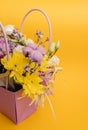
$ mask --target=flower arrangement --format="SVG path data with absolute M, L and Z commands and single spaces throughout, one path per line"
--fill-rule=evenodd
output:
M 43 48 L 44 43 L 48 41 L 50 39 L 46 38 L 46 39 L 43 43 L 42 39 L 43 37 L 43 33 L 41 31 L 37 31 L 36 34 L 36 42 L 31 39 L 25 39 L 25 36 L 17 31 L 12 25 L 9 25 L 4 27 L 6 34 L 8 42 L 9 48 L 9 60 L 7 60 L 7 58 L 5 46 L 5 42 L 3 37 L 0 38 L 0 70 L 1 72 L 5 72 L 8 74 L 9 78 L 9 84 L 7 89 L 12 90 L 10 91 L 15 91 L 19 89 L 19 88 L 20 85 L 23 90 L 22 96 L 27 96 L 31 98 L 37 103 L 43 104 L 44 102 L 45 94 L 52 93 L 52 89 L 56 72 L 60 69 L 58 68 L 59 60 L 57 56 L 55 54 L 57 51 L 60 45 L 59 41 L 56 43 L 52 43 L 47 53 L 44 47 Z M 18 84 L 18 86 L 16 85 L 14 84 Z M 16 87 L 16 86 L 19 87 L 17 88 Z
M 44 103 L 46 96 L 48 100 L 52 111 L 53 112 L 52 104 L 51 103 L 48 97 L 48 95 L 53 93 L 54 82 L 55 80 L 55 76 L 58 71 L 62 69 L 62 68 L 59 67 L 60 60 L 59 59 L 56 55 L 56 53 L 58 50 L 60 46 L 60 42 L 58 41 L 55 43 L 51 43 L 49 46 L 48 50 L 47 51 L 44 45 L 45 45 L 45 43 L 50 41 L 50 38 L 46 37 L 44 40 L 44 34 L 40 31 L 36 31 L 35 35 L 35 39 L 29 39 L 31 38 L 26 39 L 25 35 L 17 30 L 13 25 L 8 25 L 4 27 L 3 26 L 0 22 L 0 25 L 0 71 L 0 86 L 3 87 L 12 92 L 16 92 L 21 89 L 22 91 L 21 97 L 28 97 L 32 100 L 31 101 L 30 105 L 34 104 L 44 106 Z M 7 116 L 11 118 L 15 122 L 19 122 L 24 119 L 27 115 L 26 115 L 20 119 L 19 117 L 19 119 L 9 116 L 10 115 L 9 106 L 8 109 L 9 112 L 6 112 L 6 110 L 4 110 Z M 26 16 L 32 11 L 39 11 L 45 15 L 47 19 L 48 23 L 48 25 L 50 25 L 49 20 L 47 16 L 42 10 L 38 9 L 31 9 L 24 17 L 23 22 Z M 12 108 L 12 113 L 16 111 L 16 110 Z M 2 112 L 4 106 L 2 106 Z M 2 102 L 1 99 L 0 102 Z M 29 114 L 31 113 L 30 111 Z

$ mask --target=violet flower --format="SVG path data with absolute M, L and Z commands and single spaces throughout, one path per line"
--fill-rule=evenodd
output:
M 30 43 L 26 45 L 23 49 L 23 53 L 24 55 L 30 57 L 28 58 L 32 60 L 30 61 L 33 61 L 39 63 L 42 61 L 43 57 L 46 53 L 44 48 L 39 46 L 38 45 L 33 43 Z
M 52 73 L 50 72 L 39 72 L 38 74 L 42 79 L 43 80 L 42 83 L 43 85 L 47 86 L 52 76 Z
M 8 39 L 9 51 L 11 53 L 12 53 L 14 49 L 14 48 L 18 45 L 14 43 L 10 40 L 12 39 Z
M 29 57 L 31 60 L 32 61 L 40 63 L 42 61 L 43 57 L 43 55 L 37 50 L 34 51 L 34 50 L 30 53 Z
M 0 38 L 0 58 L 2 58 L 7 54 L 6 51 L 6 47 L 4 38 Z M 6 39 L 8 40 L 8 45 L 9 53 L 12 53 L 14 48 L 15 48 L 16 45 L 13 43 L 12 42 L 10 39 Z
M 0 38 L 0 58 L 3 58 L 4 57 L 6 52 L 6 48 L 4 38 Z

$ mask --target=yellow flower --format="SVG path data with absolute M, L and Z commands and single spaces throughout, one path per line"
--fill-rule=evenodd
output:
M 4 66 L 6 69 L 10 71 L 10 76 L 9 74 L 10 78 L 14 78 L 15 82 L 18 83 L 22 84 L 23 82 L 24 76 L 22 75 L 24 72 L 24 70 L 25 66 L 29 64 L 29 59 L 24 56 L 23 53 L 19 52 L 12 52 L 14 53 L 10 55 L 10 59 L 8 62 L 6 57 L 4 57 L 1 61 L 1 62 Z
M 33 62 L 30 62 L 29 59 L 24 56 L 22 52 L 12 52 L 14 53 L 10 55 L 10 59 L 8 62 L 6 57 L 4 57 L 1 61 L 1 62 L 8 71 L 10 71 L 10 73 L 9 77 L 14 79 L 16 83 L 18 83 L 22 85 L 23 89 L 23 95 L 26 95 L 33 99 L 36 97 L 34 96 L 40 96 L 44 94 L 46 90 L 45 86 L 43 85 L 42 84 L 42 80 L 40 76 L 39 78 L 38 71 L 47 71 L 49 66 L 48 63 L 48 57 L 46 56 L 44 57 L 42 63 L 41 61 L 41 66 L 37 66 L 39 65 Z M 29 71 L 33 68 L 36 68 L 34 72 L 34 73 L 31 74 L 28 72 L 25 73 L 25 75 L 23 75 L 25 71 L 24 70 L 24 69 L 27 65 L 31 67 L 28 68 Z
M 46 72 L 47 71 L 49 66 L 48 61 L 48 57 L 49 56 L 45 55 L 42 61 L 40 66 L 38 67 L 38 71 L 41 71 Z
M 42 80 L 38 75 L 39 74 L 34 73 L 30 75 L 29 73 L 25 76 L 27 77 L 24 77 L 23 91 L 23 95 L 26 95 L 32 98 L 32 99 L 35 98 L 35 95 L 40 95 L 44 93 L 45 87 L 41 84 Z
M 24 80 L 24 76 L 23 76 L 17 72 L 15 71 L 11 71 L 10 76 L 11 79 L 13 77 L 16 83 L 18 83 L 23 84 Z
M 24 56 L 22 52 L 12 52 L 14 53 L 10 55 L 10 59 L 11 60 L 7 61 L 7 57 L 5 56 L 1 61 L 1 62 L 7 70 L 13 70 L 21 74 L 23 73 L 25 66 L 29 64 L 29 59 Z

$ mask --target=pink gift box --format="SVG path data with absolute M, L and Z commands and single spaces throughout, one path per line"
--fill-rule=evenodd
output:
M 28 105 L 30 104 L 32 100 L 31 99 L 27 97 L 19 98 L 19 97 L 23 96 L 21 95 L 22 93 L 22 89 L 16 92 L 12 92 L 7 90 L 2 87 L 0 87 L 0 112 L 5 115 L 15 123 L 17 124 L 19 123 L 29 116 L 36 111 L 37 107 L 37 104 L 36 106 L 34 102 L 32 105 Z

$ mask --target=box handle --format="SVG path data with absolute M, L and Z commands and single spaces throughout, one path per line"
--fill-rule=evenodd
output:
M 38 11 L 42 13 L 45 17 L 47 21 L 49 29 L 49 40 L 48 49 L 52 41 L 52 30 L 50 20 L 48 16 L 45 12 L 46 11 L 41 10 L 43 9 L 36 8 L 32 8 L 34 9 L 29 10 L 24 16 L 21 23 L 20 27 L 20 31 L 22 34 L 22 30 L 24 22 L 26 18 L 31 12 Z

